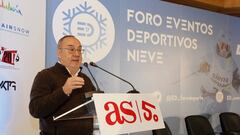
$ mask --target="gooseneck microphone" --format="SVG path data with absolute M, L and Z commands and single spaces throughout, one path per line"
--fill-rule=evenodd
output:
M 92 62 L 90 62 L 90 65 L 94 67 L 98 68 L 111 75 L 127 83 L 131 86 L 133 90 L 126 92 L 129 93 L 139 93 L 141 92 L 137 91 L 131 83 L 120 77 L 106 70 L 101 67 L 99 67 L 96 63 Z
M 97 82 L 92 74 L 92 73 L 89 68 L 88 65 L 87 61 L 86 63 L 85 61 L 83 65 L 87 68 L 87 69 L 90 74 L 96 85 L 96 91 L 93 93 L 104 93 L 104 91 L 101 91 L 99 87 Z

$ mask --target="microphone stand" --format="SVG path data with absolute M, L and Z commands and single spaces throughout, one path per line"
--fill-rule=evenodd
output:
M 135 89 L 133 85 L 129 82 L 114 74 L 100 67 L 93 62 L 90 62 L 90 64 L 91 66 L 96 67 L 102 70 L 115 77 L 129 84 L 129 85 L 134 89 L 127 92 L 128 93 L 141 93 Z
M 92 74 L 92 73 L 89 68 L 88 65 L 87 61 L 86 63 L 85 61 L 83 65 L 84 65 L 87 69 L 90 74 L 96 85 L 96 91 L 95 91 L 91 94 L 96 93 L 104 93 L 104 91 L 101 91 L 96 80 Z

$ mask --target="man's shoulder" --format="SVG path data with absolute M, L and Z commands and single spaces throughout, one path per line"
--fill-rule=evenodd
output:
M 38 75 L 49 75 L 53 74 L 56 69 L 55 65 L 47 68 L 45 68 L 38 72 Z

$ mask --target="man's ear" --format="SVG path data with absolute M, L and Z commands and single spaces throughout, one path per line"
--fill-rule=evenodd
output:
M 61 54 L 61 50 L 57 48 L 56 54 L 59 59 L 61 57 L 60 52 Z

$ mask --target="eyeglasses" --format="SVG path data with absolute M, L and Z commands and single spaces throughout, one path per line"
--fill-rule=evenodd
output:
M 84 49 L 78 48 L 79 49 L 71 48 L 58 48 L 60 49 L 64 49 L 68 51 L 68 52 L 72 54 L 77 51 L 79 53 L 84 53 Z

